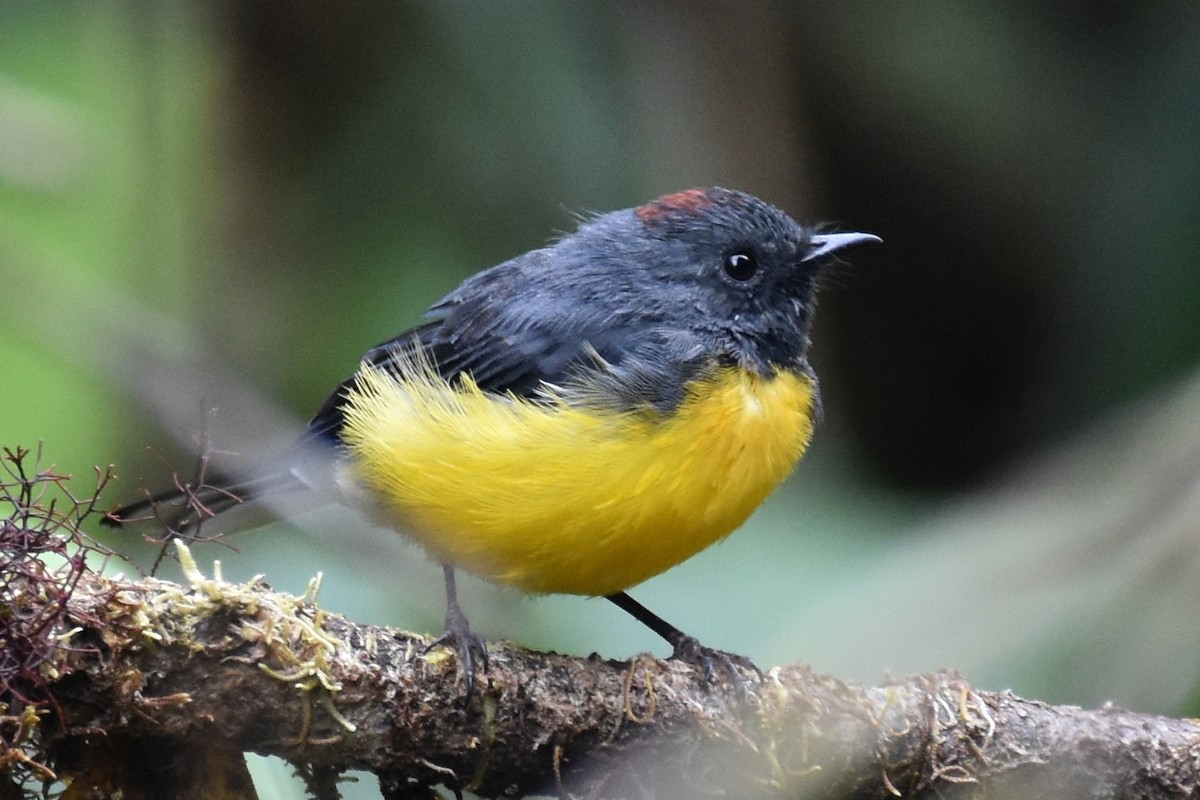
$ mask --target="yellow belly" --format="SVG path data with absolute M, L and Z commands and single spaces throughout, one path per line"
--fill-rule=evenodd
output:
M 422 544 L 435 558 L 524 591 L 606 595 L 630 587 L 682 561 L 735 530 L 794 467 L 812 437 L 814 388 L 806 377 L 784 371 L 765 379 L 729 367 L 693 384 L 681 406 L 672 414 L 630 413 L 571 407 L 564 401 L 541 403 L 483 393 L 468 380 L 454 388 L 430 373 L 404 382 L 368 365 L 347 400 L 342 437 L 351 452 L 351 473 L 368 490 L 384 519 Z

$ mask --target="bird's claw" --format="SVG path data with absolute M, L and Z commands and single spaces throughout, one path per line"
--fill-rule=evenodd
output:
M 465 698 L 469 701 L 473 695 L 476 671 L 480 666 L 485 674 L 488 668 L 488 658 L 485 638 L 468 629 L 464 631 L 447 630 L 424 648 L 423 654 L 427 654 L 433 650 L 444 646 L 454 651 L 457 660 L 459 677 L 465 682 Z
M 708 647 L 702 644 L 696 638 L 684 634 L 672 643 L 673 651 L 671 658 L 701 667 L 703 670 L 705 683 L 713 684 L 719 670 L 736 688 L 742 696 L 750 695 L 750 684 L 747 680 L 746 673 L 752 673 L 754 682 L 759 682 L 764 678 L 761 669 L 750 659 L 742 655 Z
M 481 667 L 484 674 L 488 669 L 488 656 L 485 639 L 466 625 L 464 618 L 459 625 L 457 620 L 451 620 L 448 615 L 446 630 L 423 649 L 424 655 L 439 647 L 446 647 L 454 652 L 457 660 L 459 677 L 465 682 L 465 698 L 469 703 L 474 691 L 476 670 Z

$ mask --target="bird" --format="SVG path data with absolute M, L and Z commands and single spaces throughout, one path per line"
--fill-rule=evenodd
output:
M 104 523 L 117 527 L 151 517 L 178 534 L 215 515 L 263 495 L 306 490 L 334 499 L 417 542 L 443 569 L 446 593 L 445 631 L 428 645 L 452 647 L 470 695 L 477 668 L 487 669 L 487 645 L 472 629 L 457 599 L 456 572 L 462 570 L 532 594 L 559 593 L 605 597 L 667 641 L 674 656 L 704 665 L 754 666 L 749 660 L 703 646 L 632 598 L 626 590 L 696 554 L 736 530 L 794 468 L 809 445 L 821 409 L 818 382 L 808 357 L 818 283 L 845 250 L 881 239 L 869 233 L 835 232 L 800 224 L 778 208 L 745 192 L 709 186 L 667 194 L 642 205 L 583 218 L 574 232 L 474 275 L 429 308 L 424 322 L 366 351 L 357 369 L 329 393 L 292 449 L 250 478 L 173 488 L 109 512 Z

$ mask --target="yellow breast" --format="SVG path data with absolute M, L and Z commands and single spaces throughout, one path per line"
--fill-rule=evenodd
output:
M 794 468 L 813 434 L 814 388 L 806 377 L 784 371 L 768 379 L 728 367 L 690 386 L 685 401 L 671 414 L 619 412 L 569 406 L 564 400 L 538 403 L 486 393 L 467 380 L 453 387 L 429 372 L 403 381 L 368 364 L 347 399 L 342 437 L 351 453 L 351 471 L 373 497 L 384 519 L 422 544 L 435 558 L 524 591 L 604 595 L 623 590 L 688 558 L 733 531 Z

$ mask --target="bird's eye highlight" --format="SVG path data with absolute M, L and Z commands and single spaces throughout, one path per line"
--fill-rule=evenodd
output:
M 728 276 L 738 281 L 748 281 L 758 272 L 758 260 L 752 251 L 745 249 L 738 249 L 729 252 L 724 256 L 723 267 Z

